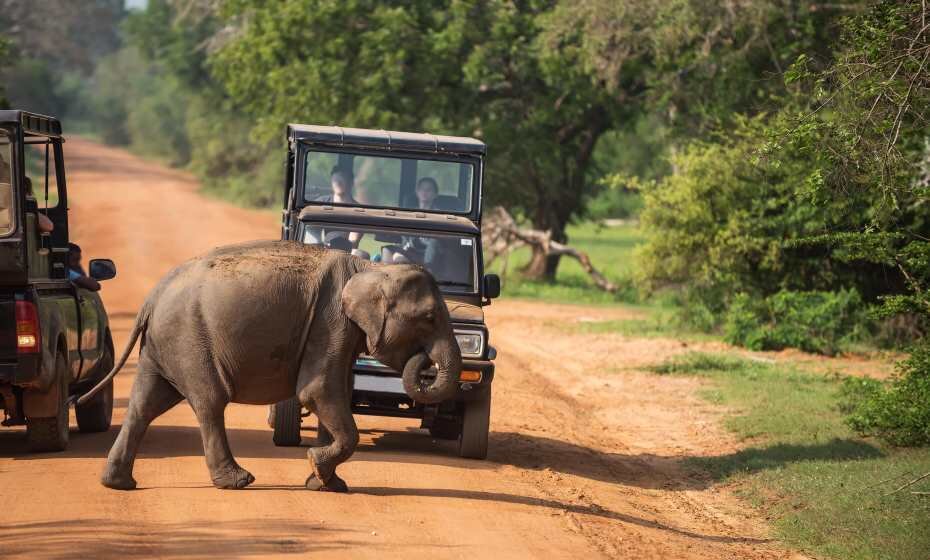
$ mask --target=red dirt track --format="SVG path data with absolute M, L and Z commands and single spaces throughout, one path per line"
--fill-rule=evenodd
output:
M 141 489 L 124 493 L 103 488 L 98 479 L 124 411 L 135 370 L 134 357 L 117 377 L 114 426 L 105 434 L 79 434 L 72 417 L 71 447 L 65 454 L 30 454 L 21 429 L 0 429 L 0 558 L 260 558 L 265 557 L 380 558 L 792 558 L 767 537 L 764 525 L 724 490 L 680 466 L 685 457 L 724 455 L 739 449 L 719 425 L 719 411 L 695 397 L 698 381 L 649 375 L 641 369 L 685 348 L 675 340 L 575 334 L 551 326 L 553 322 L 623 317 L 624 310 L 498 300 L 487 310 L 492 340 L 500 355 L 494 389 L 490 456 L 486 462 L 459 459 L 453 442 L 434 441 L 411 420 L 356 417 L 363 435 L 359 450 L 339 471 L 352 490 L 348 495 L 308 492 L 302 486 L 310 470 L 305 448 L 274 447 L 263 407 L 231 405 L 225 416 L 234 455 L 258 480 L 242 491 L 219 491 L 210 485 L 195 417 L 185 402 L 155 421 L 145 437 L 134 471 Z M 73 240 L 82 245 L 85 258 L 108 257 L 116 261 L 120 276 L 104 284 L 102 293 L 110 313 L 118 354 L 146 292 L 173 266 L 214 246 L 279 235 L 278 213 L 245 210 L 199 195 L 193 177 L 80 138 L 66 142 Z M 305 447 L 315 433 L 305 425 Z

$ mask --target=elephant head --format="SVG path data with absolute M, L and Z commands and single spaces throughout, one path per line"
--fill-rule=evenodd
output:
M 433 277 L 424 268 L 414 265 L 387 265 L 370 267 L 354 275 L 346 284 L 342 292 L 342 307 L 348 318 L 362 330 L 365 336 L 368 355 L 402 373 L 405 392 L 415 401 L 426 404 L 438 403 L 454 396 L 457 389 L 457 382 L 462 366 L 461 354 L 454 336 L 447 307 Z M 436 379 L 429 380 L 422 375 L 435 363 L 437 370 Z

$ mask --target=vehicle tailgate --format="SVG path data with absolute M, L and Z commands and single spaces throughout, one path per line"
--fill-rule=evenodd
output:
M 17 359 L 15 309 L 15 301 L 12 292 L 0 290 L 0 381 L 4 380 L 5 374 L 11 372 L 15 365 Z

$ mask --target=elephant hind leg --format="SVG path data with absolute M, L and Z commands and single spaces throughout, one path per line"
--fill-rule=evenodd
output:
M 140 358 L 137 372 L 126 413 L 119 434 L 109 453 L 106 466 L 101 478 L 101 483 L 106 487 L 123 490 L 130 490 L 136 488 L 136 482 L 132 475 L 133 467 L 139 445 L 148 427 L 153 420 L 176 405 L 183 397 L 176 388 L 163 378 L 153 363 L 145 358 L 144 354 Z
M 230 449 L 227 437 L 224 414 L 226 403 L 213 403 L 191 402 L 192 406 L 199 421 L 206 460 L 214 486 L 221 489 L 242 489 L 255 481 L 254 476 L 236 462 Z
M 327 446 L 310 448 L 308 454 L 313 472 L 306 482 L 307 489 L 340 492 L 348 492 L 348 486 L 335 472 L 337 466 L 344 462 L 354 453 L 360 438 L 347 398 L 333 400 L 313 399 L 312 407 L 318 418 L 320 424 L 332 435 L 332 442 Z

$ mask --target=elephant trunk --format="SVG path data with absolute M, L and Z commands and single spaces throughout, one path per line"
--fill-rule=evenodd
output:
M 445 341 L 434 343 L 429 350 L 429 354 L 425 351 L 417 353 L 407 361 L 402 374 L 403 385 L 406 392 L 414 401 L 424 404 L 435 404 L 453 398 L 458 390 L 458 380 L 462 366 L 461 355 L 457 344 L 453 338 L 451 342 Z M 437 367 L 437 373 L 435 378 L 430 382 L 424 379 L 423 372 L 429 369 L 434 362 Z

